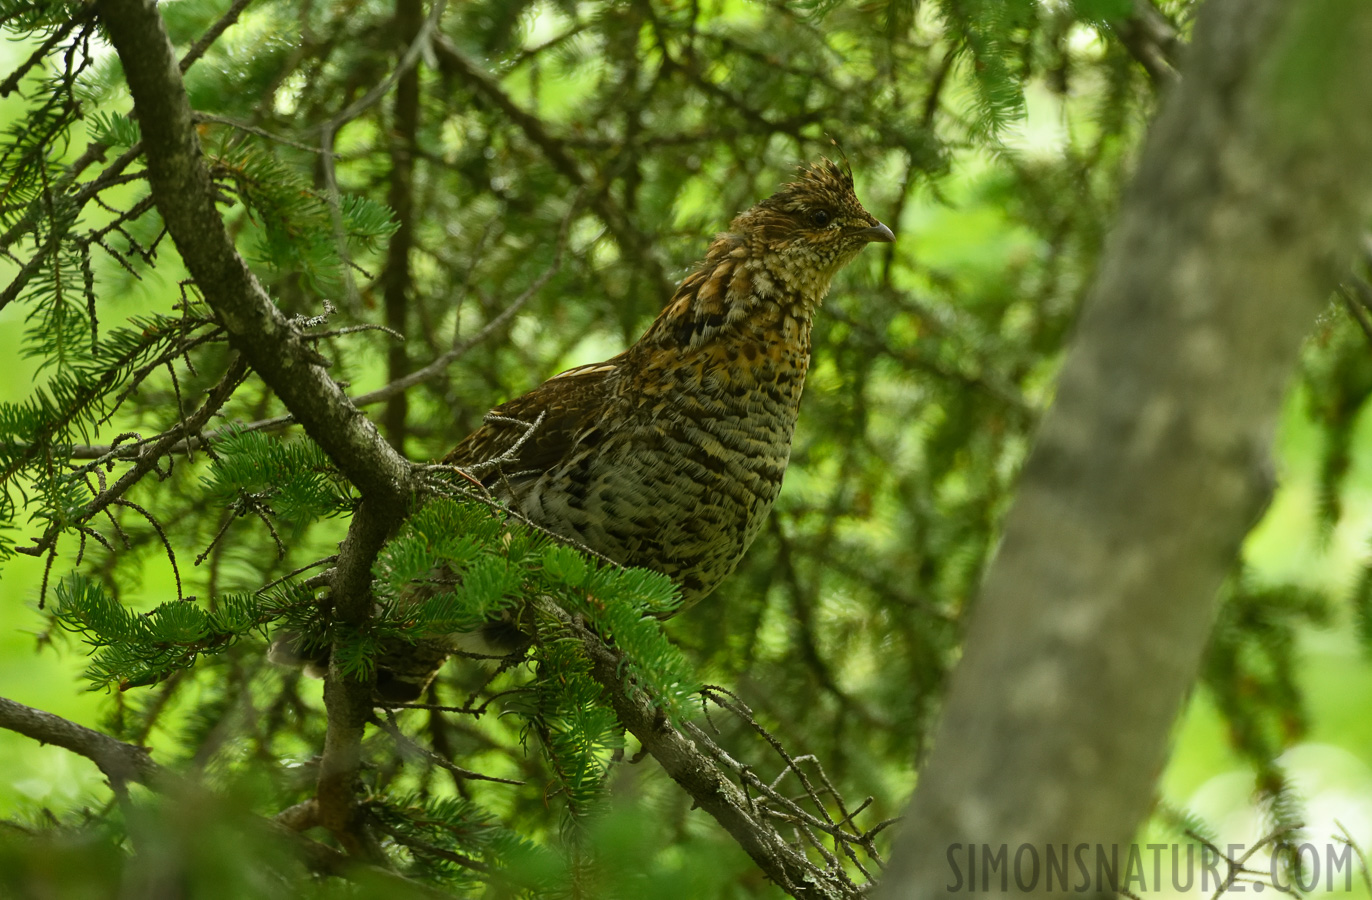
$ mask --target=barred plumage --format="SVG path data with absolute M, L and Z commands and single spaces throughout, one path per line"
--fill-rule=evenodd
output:
M 445 457 L 444 462 L 467 470 L 503 501 L 535 523 L 624 565 L 645 567 L 666 574 L 681 586 L 685 608 L 697 603 L 733 571 L 762 526 L 783 481 L 809 360 L 812 315 L 828 292 L 833 275 L 871 241 L 894 241 L 891 231 L 869 214 L 854 195 L 851 172 L 826 159 L 801 170 L 799 178 L 735 219 L 638 342 L 609 361 L 573 368 L 491 411 L 482 425 Z M 389 699 L 410 700 L 420 695 L 450 651 L 459 648 L 490 652 L 519 645 L 520 633 L 512 622 L 493 622 L 479 634 L 390 649 L 378 663 L 378 693 Z
M 801 171 L 801 177 L 742 215 L 712 243 L 701 266 L 683 282 L 668 305 L 638 342 L 609 361 L 574 368 L 492 411 L 484 425 L 453 449 L 443 462 L 471 469 L 496 495 L 536 523 L 583 544 L 619 563 L 655 569 L 679 582 L 688 607 L 707 595 L 733 570 L 757 534 L 778 493 L 787 462 L 809 359 L 812 314 L 828 292 L 831 277 L 870 241 L 893 241 L 892 232 L 865 211 L 854 194 L 851 173 L 826 160 Z

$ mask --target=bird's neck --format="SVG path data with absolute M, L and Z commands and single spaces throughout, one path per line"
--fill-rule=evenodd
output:
M 672 350 L 689 353 L 716 342 L 740 341 L 755 342 L 770 334 L 776 340 L 801 343 L 808 350 L 812 315 L 829 290 L 829 276 L 817 274 L 811 276 L 799 275 L 783 256 L 735 234 L 723 234 L 713 242 L 702 265 L 683 281 L 666 307 L 637 344 L 653 352 Z

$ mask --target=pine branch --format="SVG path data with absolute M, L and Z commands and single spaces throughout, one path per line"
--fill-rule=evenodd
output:
M 650 697 L 624 681 L 624 656 L 586 626 L 550 601 L 539 601 L 540 611 L 561 622 L 578 641 L 591 664 L 591 674 L 605 691 L 608 700 L 622 724 L 663 767 L 669 776 L 726 829 L 769 878 L 794 897 L 818 900 L 861 897 L 864 893 L 836 866 L 822 868 L 809 861 L 802 852 L 785 840 L 765 819 L 756 802 L 726 776 L 724 770 L 671 723 Z
M 153 195 L 177 249 L 204 296 L 250 363 L 362 494 L 402 514 L 412 483 L 409 464 L 382 439 L 373 424 L 361 414 L 332 379 L 304 337 L 274 304 L 238 254 L 218 212 L 178 64 L 155 2 L 148 0 L 101 0 L 96 8 L 121 59 L 138 114 Z
M 80 210 L 101 191 L 115 184 L 125 168 L 142 154 L 142 142 L 136 142 L 122 154 L 99 176 L 83 186 L 74 198 L 74 208 Z M 180 61 L 179 70 L 183 74 L 197 62 L 227 28 L 234 24 L 251 0 L 236 0 L 233 5 L 190 49 Z M 53 196 L 64 196 L 84 170 L 97 161 L 102 161 L 111 145 L 103 141 L 92 141 L 79 158 L 71 164 L 54 184 L 51 192 Z M 22 236 L 32 231 L 47 215 L 42 198 L 35 200 L 25 212 L 0 238 L 0 251 L 9 247 Z M 27 270 L 46 257 L 46 252 L 37 254 L 26 264 L 25 269 L 0 299 L 0 309 L 13 300 L 33 273 Z M 13 73 L 16 78 L 50 48 L 51 41 L 34 54 L 24 68 Z M 67 30 L 83 22 L 84 18 L 74 19 L 65 26 Z M 226 122 L 245 129 L 249 127 Z
M 574 198 L 562 224 L 554 257 L 551 263 L 524 291 L 472 336 L 458 343 L 421 368 L 368 393 L 348 398 L 353 405 L 360 408 L 382 403 L 399 393 L 444 374 L 452 364 L 474 348 L 489 339 L 512 319 L 547 283 L 560 269 L 571 225 L 578 207 L 578 199 Z M 165 451 L 176 453 L 210 444 L 230 432 L 240 433 L 285 427 L 296 423 L 294 415 L 286 414 L 241 425 L 234 425 L 201 434 L 188 434 Z M 115 446 L 108 445 L 79 445 L 72 448 L 72 459 L 127 459 L 140 457 L 144 446 L 157 438 L 152 438 Z M 310 338 L 321 337 L 315 333 Z
M 204 404 L 194 413 L 163 433 L 153 444 L 138 451 L 135 463 L 115 484 L 104 490 L 90 502 L 77 518 L 82 524 L 118 500 L 150 471 L 185 437 L 196 434 L 227 401 L 246 374 L 246 363 L 241 355 L 236 355 L 218 384 L 211 389 Z M 48 551 L 62 530 L 63 522 L 54 521 L 32 547 L 18 547 L 16 551 L 37 557 Z M 93 466 L 103 461 L 101 457 Z
M 360 627 L 371 616 L 370 567 L 386 536 L 403 520 L 413 481 L 409 463 L 383 440 L 372 423 L 346 398 L 295 325 L 271 302 L 234 247 L 219 214 L 177 62 L 154 0 L 100 0 L 96 8 L 122 61 L 142 129 L 150 183 L 167 228 L 204 297 L 252 365 L 314 439 L 361 492 L 365 501 L 355 514 L 335 568 L 331 594 L 336 620 L 346 626 Z M 361 826 L 352 787 L 360 762 L 360 743 L 371 702 L 371 685 L 340 673 L 335 662 L 326 681 L 328 728 L 318 787 L 320 819 L 353 854 L 376 860 L 381 852 Z

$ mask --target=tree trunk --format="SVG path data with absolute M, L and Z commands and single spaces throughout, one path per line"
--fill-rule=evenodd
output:
M 1046 845 L 1086 843 L 1092 891 L 1110 892 L 1094 879 L 1096 848 L 1126 847 L 1148 812 L 1173 722 L 1195 675 L 1214 616 L 1216 592 L 1270 492 L 1269 441 L 1303 336 L 1348 261 L 1372 196 L 1372 116 L 1365 99 L 1372 76 L 1372 5 L 1358 0 L 1214 0 L 1202 9 L 1182 76 L 1152 129 L 1101 264 L 1086 310 L 980 599 L 938 731 L 878 897 L 929 897 L 969 892 L 967 844 L 1008 847 L 1009 889 L 1045 894 L 1044 867 L 1031 889 L 1028 856 L 1020 874 L 1012 867 L 1017 847 L 1031 843 L 1043 864 Z M 1000 876 L 984 886 L 978 858 L 975 890 L 1000 889 Z

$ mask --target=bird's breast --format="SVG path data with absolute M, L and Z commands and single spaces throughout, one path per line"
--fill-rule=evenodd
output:
M 517 501 L 529 516 L 624 564 L 642 566 L 665 573 L 681 584 L 688 604 L 704 596 L 733 570 L 761 527 L 779 491 L 787 463 L 809 357 L 809 323 L 798 321 L 767 334 L 743 328 L 724 340 L 712 340 L 685 352 L 658 352 L 638 366 L 632 378 L 626 378 L 595 429 L 598 439 L 570 456 Z

